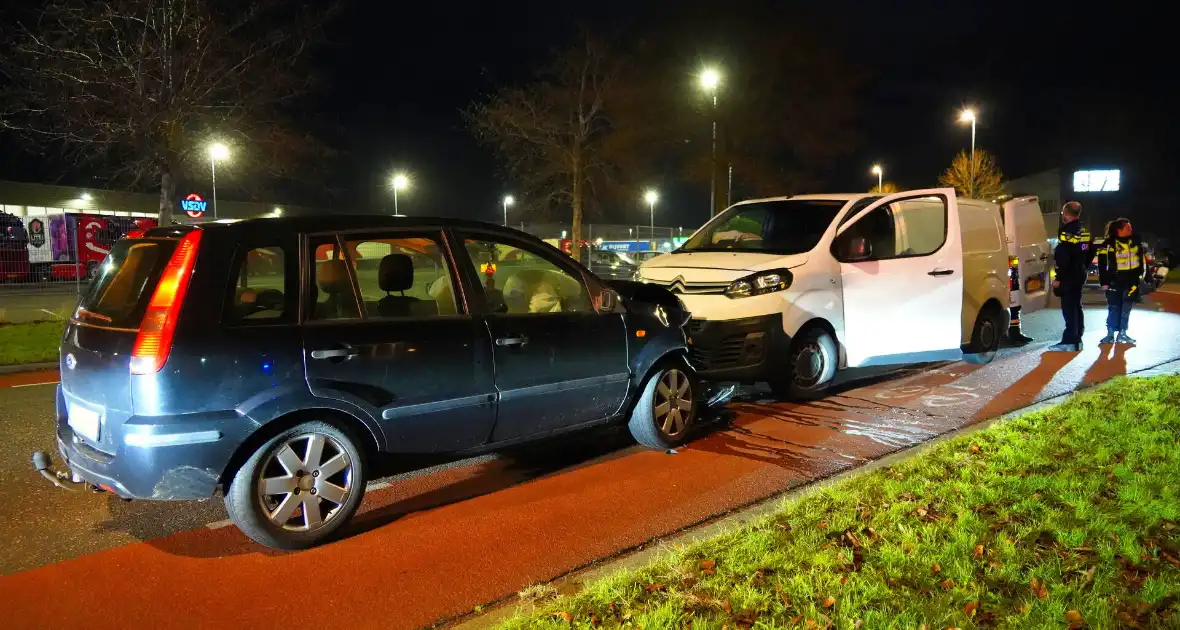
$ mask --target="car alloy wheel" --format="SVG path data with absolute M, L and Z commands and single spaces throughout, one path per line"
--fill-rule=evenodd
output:
M 685 431 L 690 421 L 693 408 L 693 393 L 689 377 L 679 369 L 671 368 L 663 372 L 657 385 L 653 413 L 656 425 L 667 437 L 677 437 Z
M 262 468 L 257 487 L 258 497 L 270 522 L 286 531 L 297 532 L 310 532 L 320 529 L 335 519 L 353 491 L 353 463 L 344 447 L 332 436 L 319 433 L 306 433 L 290 437 L 268 457 Z

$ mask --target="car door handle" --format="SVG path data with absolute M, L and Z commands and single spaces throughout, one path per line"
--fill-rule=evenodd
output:
M 935 269 L 928 272 L 928 275 L 933 276 L 942 276 L 951 275 L 955 272 L 953 269 Z
M 502 347 L 517 346 L 525 346 L 528 342 L 528 338 L 523 336 L 519 337 L 510 337 L 498 338 L 495 340 L 495 344 Z
M 347 347 L 333 349 L 313 350 L 311 354 L 312 359 L 345 359 L 350 358 L 359 354 L 359 350 L 345 346 Z

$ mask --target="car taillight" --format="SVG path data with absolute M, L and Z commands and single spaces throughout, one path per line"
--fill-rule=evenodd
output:
M 1017 290 L 1019 287 L 1019 258 L 1016 256 L 1009 256 L 1008 260 L 1010 284 L 1010 290 Z
M 139 329 L 130 361 L 131 374 L 151 374 L 159 371 L 166 362 L 170 351 L 179 314 L 191 277 L 202 232 L 195 229 L 184 236 L 169 260 L 155 289 Z

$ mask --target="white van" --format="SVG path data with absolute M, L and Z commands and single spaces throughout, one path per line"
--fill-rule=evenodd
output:
M 736 204 L 707 223 L 674 252 L 643 263 L 638 279 L 667 287 L 681 299 L 692 314 L 690 358 L 704 379 L 768 383 L 782 397 L 805 398 L 821 396 L 840 368 L 959 359 L 966 352 L 986 360 L 996 351 L 1009 317 L 1008 253 L 998 211 L 994 205 L 959 204 L 952 189 L 927 189 L 880 196 L 865 194 L 809 195 L 752 200 Z

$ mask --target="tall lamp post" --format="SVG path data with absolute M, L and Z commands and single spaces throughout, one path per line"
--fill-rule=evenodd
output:
M 216 162 L 229 158 L 229 150 L 227 146 L 221 143 L 213 143 L 208 148 L 210 160 L 212 183 L 212 196 L 213 216 L 215 220 L 218 218 L 217 205 L 216 180 Z
M 511 195 L 505 195 L 502 200 L 503 212 L 503 225 L 507 227 L 507 211 L 508 207 L 514 204 L 514 197 Z
M 976 168 L 974 156 L 976 137 L 976 120 L 977 118 L 975 110 L 971 108 L 965 108 L 960 112 L 959 121 L 963 123 L 969 122 L 971 126 L 971 141 L 970 164 L 970 184 L 968 193 L 971 198 L 974 198 L 975 194 L 974 188 L 975 184 L 975 172 Z
M 717 206 L 717 132 L 718 128 L 717 117 L 717 90 L 721 80 L 721 74 L 714 68 L 705 68 L 701 73 L 699 79 L 701 88 L 712 96 L 712 149 L 711 160 L 710 217 L 716 216 Z
M 654 241 L 654 206 L 659 198 L 658 192 L 653 189 L 648 189 L 644 195 L 644 199 L 649 206 L 650 222 L 650 238 Z
M 402 216 L 399 211 L 398 200 L 398 192 L 407 189 L 409 185 L 409 177 L 403 173 L 395 173 L 392 178 L 391 182 L 391 186 L 393 190 L 395 205 L 395 212 L 394 216 Z
M 878 180 L 878 187 L 877 192 L 882 194 L 883 190 L 883 169 L 880 164 L 876 164 L 872 166 L 871 172 L 877 176 Z

